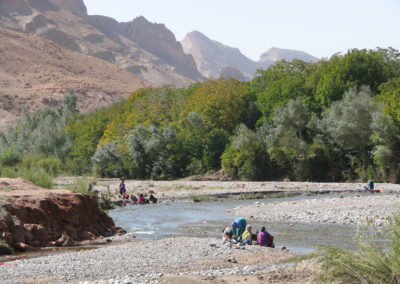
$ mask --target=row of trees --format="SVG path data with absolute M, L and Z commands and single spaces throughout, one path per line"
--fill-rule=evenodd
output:
M 165 86 L 157 89 L 140 89 L 124 101 L 86 115 L 77 114 L 74 96 L 67 96 L 57 109 L 44 109 L 32 115 L 26 115 L 15 128 L 0 136 L 0 164 L 13 165 L 17 163 L 35 164 L 31 161 L 51 159 L 60 161 L 66 171 L 77 174 L 94 172 L 103 176 L 164 179 L 176 178 L 222 168 L 238 179 L 262 180 L 287 178 L 299 180 L 330 181 L 374 178 L 396 182 L 400 179 L 399 167 L 400 141 L 400 54 L 394 49 L 378 49 L 374 50 L 352 50 L 344 55 L 337 54 L 328 59 L 313 64 L 297 60 L 290 62 L 281 61 L 266 70 L 260 70 L 251 82 L 239 82 L 233 79 L 210 80 L 179 89 Z

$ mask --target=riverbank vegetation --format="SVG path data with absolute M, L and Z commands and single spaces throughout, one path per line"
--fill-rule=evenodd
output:
M 0 134 L 0 163 L 2 167 L 42 169 L 53 176 L 64 173 L 76 175 L 95 174 L 104 177 L 124 177 L 140 179 L 173 179 L 223 169 L 234 178 L 242 180 L 277 180 L 286 178 L 301 181 L 339 181 L 375 179 L 381 181 L 400 182 L 400 55 L 398 51 L 390 49 L 352 50 L 343 55 L 339 54 L 315 63 L 308 63 L 298 60 L 290 62 L 280 61 L 266 70 L 259 70 L 254 79 L 248 82 L 240 82 L 233 79 L 220 79 L 196 83 L 186 88 L 159 87 L 138 90 L 125 100 L 88 114 L 78 114 L 74 94 L 67 94 L 56 108 L 46 108 L 31 114 L 26 114 L 16 126 Z
M 315 255 L 321 265 L 321 271 L 318 279 L 324 283 L 400 283 L 400 216 L 398 215 L 390 220 L 390 224 L 386 230 L 382 232 L 371 226 L 369 231 L 365 233 L 359 233 L 355 239 L 357 250 L 353 251 L 342 248 L 330 247 L 321 248 Z M 389 243 L 381 242 L 387 239 Z

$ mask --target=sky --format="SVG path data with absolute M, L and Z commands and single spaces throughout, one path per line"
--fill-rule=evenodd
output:
M 129 21 L 139 16 L 143 16 L 151 22 L 162 23 L 175 34 L 176 40 L 182 40 L 188 32 L 197 30 L 204 34 L 208 37 L 229 46 L 239 48 L 242 53 L 253 60 L 258 60 L 260 55 L 272 47 L 300 50 L 320 58 L 328 58 L 338 52 L 346 53 L 350 48 L 369 49 L 380 47 L 384 48 L 392 47 L 400 51 L 400 0 L 224 0 L 97 0 L 84 0 L 88 10 L 89 15 L 104 15 L 114 18 L 120 22 Z

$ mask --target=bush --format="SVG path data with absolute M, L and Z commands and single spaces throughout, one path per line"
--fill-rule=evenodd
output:
M 5 149 L 0 152 L 0 165 L 5 166 L 14 166 L 20 162 L 21 160 L 21 154 L 15 147 L 11 146 Z
M 100 197 L 96 195 L 96 199 L 99 206 L 102 210 L 109 210 L 115 208 L 115 204 L 111 201 L 110 196 L 106 194 L 101 194 Z
M 378 231 L 371 225 L 369 229 L 366 233 L 358 233 L 355 239 L 357 250 L 353 252 L 346 249 L 333 247 L 323 247 L 314 254 L 322 265 L 320 274 L 318 276 L 319 280 L 323 282 L 348 283 L 400 283 L 400 214 L 389 220 L 389 226 L 382 232 Z M 387 248 L 382 241 L 388 239 Z
M 26 156 L 25 156 L 23 160 L 22 161 L 22 165 L 24 168 L 31 169 L 38 169 L 39 168 L 44 170 L 48 173 L 53 176 L 55 176 L 60 173 L 63 169 L 63 165 L 60 159 L 56 157 L 46 157 L 45 155 L 41 154 L 31 154 Z

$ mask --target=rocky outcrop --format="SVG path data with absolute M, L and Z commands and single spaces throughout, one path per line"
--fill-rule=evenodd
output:
M 84 0 L 49 0 L 51 3 L 60 8 L 61 8 L 81 17 L 87 17 L 87 9 L 83 1 Z
M 285 60 L 290 62 L 296 59 L 302 60 L 306 62 L 315 62 L 319 59 L 305 52 L 301 51 L 285 49 L 281 49 L 279 48 L 273 47 L 266 52 L 262 54 L 261 54 L 259 62 L 260 64 L 264 69 L 267 68 L 274 63 L 284 59 Z
M 8 245 L 18 250 L 30 250 L 36 247 L 42 247 L 50 245 L 59 246 L 64 246 L 73 245 L 80 241 L 87 240 L 93 240 L 100 237 L 125 233 L 122 229 L 116 226 L 111 218 L 105 213 L 98 208 L 97 203 L 94 196 L 87 195 L 53 191 L 40 190 L 19 193 L 17 192 L 13 195 L 1 199 L 0 206 L 0 240 L 4 240 Z
M 186 35 L 185 39 L 181 41 L 185 53 L 190 54 L 194 57 L 199 70 L 203 76 L 210 78 L 218 78 L 222 70 L 227 67 L 237 68 L 245 77 L 252 78 L 259 65 L 241 53 L 239 49 L 230 47 L 209 38 L 203 34 L 197 31 L 195 31 Z
M 143 17 L 137 17 L 133 21 L 121 24 L 124 28 L 124 35 L 146 50 L 156 55 L 169 64 L 175 67 L 177 72 L 181 74 L 184 74 L 195 80 L 200 80 L 204 79 L 199 72 L 192 56 L 185 53 L 180 42 L 176 41 L 175 35 L 162 24 L 151 23 Z

